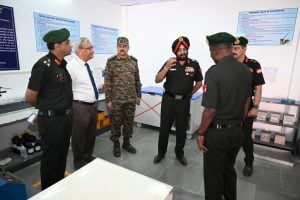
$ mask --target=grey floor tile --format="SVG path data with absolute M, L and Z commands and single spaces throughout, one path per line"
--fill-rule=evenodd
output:
M 279 192 L 266 190 L 266 189 L 258 187 L 257 186 L 255 192 L 255 196 L 254 200 L 299 200 L 299 198 L 297 198 L 282 194 Z
M 178 162 L 174 160 L 174 163 L 172 163 L 167 167 L 165 171 L 158 179 L 161 181 L 171 185 L 191 192 L 195 194 L 200 194 L 201 190 L 203 190 L 204 185 L 203 178 L 203 173 L 202 169 L 191 166 L 183 166 Z
M 100 158 L 116 164 L 171 185 L 174 187 L 173 200 L 199 200 L 204 199 L 203 168 L 203 153 L 198 151 L 196 136 L 191 140 L 186 140 L 185 155 L 189 165 L 185 167 L 178 162 L 174 151 L 176 142 L 176 138 L 174 134 L 170 134 L 169 138 L 168 149 L 164 159 L 159 164 L 154 164 L 153 160 L 157 153 L 158 140 L 159 130 L 143 126 L 141 127 L 134 127 L 134 133 L 131 142 L 133 146 L 137 148 L 137 154 L 131 154 L 122 150 L 120 159 L 113 156 L 113 143 L 109 140 L 110 131 L 97 136 L 93 155 Z M 293 200 L 300 199 L 300 192 L 299 188 L 300 182 L 300 157 L 291 157 L 294 161 L 294 166 L 290 167 L 258 158 L 254 159 L 254 171 L 252 176 L 248 177 L 243 177 L 244 161 L 244 151 L 241 149 L 237 157 L 235 166 L 238 178 L 237 182 L 238 200 Z M 40 180 L 39 171 L 39 162 L 14 173 L 27 185 L 29 197 L 40 191 L 39 187 L 33 189 L 32 185 Z M 72 173 L 74 171 L 72 150 L 70 149 L 67 161 L 67 170 Z M 281 155 L 289 155 L 285 153 Z M 255 146 L 255 149 L 260 147 Z M 120 141 L 122 145 L 122 139 Z
M 204 196 L 198 195 L 200 194 L 195 194 L 191 192 L 184 190 L 180 188 L 175 187 L 173 191 L 173 200 L 203 200 L 205 199 Z

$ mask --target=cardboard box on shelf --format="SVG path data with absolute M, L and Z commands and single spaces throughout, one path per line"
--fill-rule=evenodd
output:
M 268 113 L 263 111 L 258 111 L 257 116 L 257 120 L 264 121 L 266 121 Z
M 100 121 L 104 119 L 105 113 L 104 111 L 98 111 L 98 121 Z
M 276 144 L 285 145 L 286 137 L 285 135 L 280 134 L 276 134 L 275 136 L 274 143 Z
M 267 132 L 261 132 L 260 137 L 260 141 L 266 142 L 270 142 L 271 134 Z
M 280 113 L 270 113 L 270 121 L 269 119 L 270 122 L 279 123 L 280 119 Z
M 283 124 L 289 125 L 293 125 L 295 122 L 295 116 L 291 115 L 284 115 L 283 120 Z

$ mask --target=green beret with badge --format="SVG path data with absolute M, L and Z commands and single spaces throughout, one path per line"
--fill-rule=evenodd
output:
M 53 30 L 52 30 L 45 34 L 43 38 L 43 41 L 47 43 L 60 43 L 68 39 L 70 35 L 70 32 L 65 28 L 61 28 L 63 29 Z
M 128 38 L 124 37 L 118 37 L 117 39 L 117 43 L 118 47 L 120 45 L 129 45 L 129 41 Z
M 242 36 L 241 37 L 237 37 L 234 43 L 234 45 L 241 45 L 246 46 L 248 43 L 248 39 Z
M 206 36 L 207 42 L 209 46 L 216 46 L 227 45 L 231 45 L 235 42 L 236 38 L 232 35 L 226 32 L 220 32 L 209 36 Z

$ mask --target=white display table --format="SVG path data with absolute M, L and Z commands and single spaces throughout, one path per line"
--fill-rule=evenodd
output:
M 142 88 L 142 97 L 140 105 L 136 106 L 135 117 L 134 121 L 141 124 L 145 124 L 157 127 L 160 127 L 160 120 L 161 104 L 163 92 L 163 87 L 158 87 L 151 86 Z M 201 105 L 202 97 L 202 93 L 198 92 L 192 96 L 190 110 L 190 118 L 188 127 L 187 132 L 187 138 L 191 139 L 194 132 L 196 132 L 199 127 L 201 118 L 202 116 L 203 108 Z M 175 130 L 174 124 L 171 130 Z
M 164 183 L 158 181 L 135 172 L 98 158 L 76 171 L 67 177 L 48 188 L 33 196 L 30 200 L 121 200 L 172 200 L 172 191 L 173 187 Z

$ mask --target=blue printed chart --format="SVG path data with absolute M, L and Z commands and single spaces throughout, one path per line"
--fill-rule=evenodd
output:
M 102 54 L 115 54 L 116 52 L 117 41 L 118 33 L 118 29 L 107 27 L 95 25 L 91 25 L 91 37 L 94 48 L 95 53 Z
M 250 11 L 240 12 L 239 15 L 237 30 L 237 36 L 243 36 L 247 37 L 249 41 L 249 45 L 290 45 L 292 44 L 296 21 L 298 8 L 287 8 L 283 9 L 278 9 L 264 10 Z
M 34 12 L 33 14 L 35 31 L 36 41 L 36 45 L 37 51 L 42 52 L 46 52 L 49 50 L 48 49 L 45 42 L 44 42 L 42 38 L 47 32 L 51 30 L 65 28 L 69 30 L 71 34 L 70 35 L 70 40 L 73 44 L 80 36 L 80 24 L 78 20 L 75 20 L 48 15 Z
M 19 65 L 18 54 L 17 43 L 14 18 L 13 8 L 1 5 L 0 6 L 0 70 L 19 70 Z

